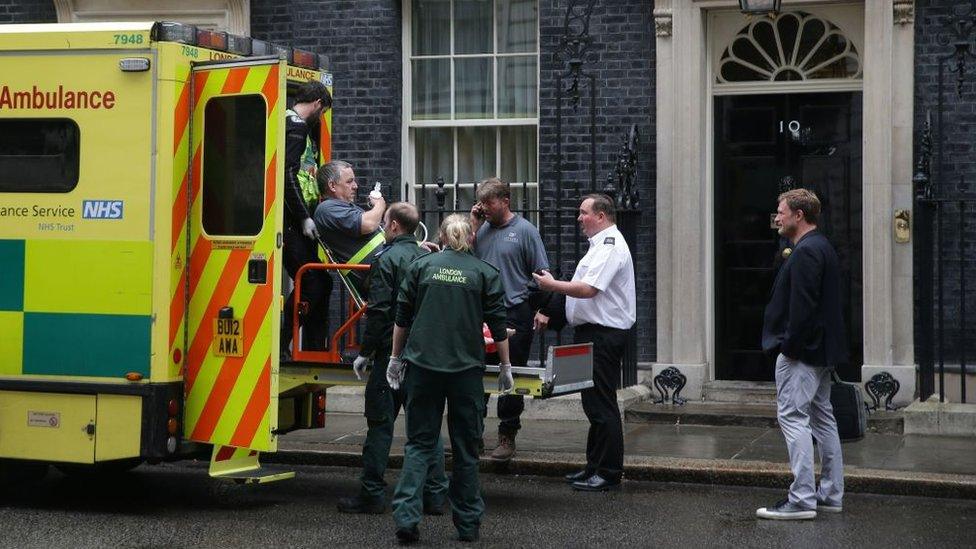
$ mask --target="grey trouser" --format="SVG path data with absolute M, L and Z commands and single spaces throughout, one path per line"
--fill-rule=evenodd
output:
M 843 464 L 841 446 L 830 400 L 831 368 L 813 367 L 780 354 L 777 358 L 775 377 L 777 389 L 777 417 L 787 445 L 792 473 L 795 478 L 789 489 L 789 502 L 804 509 L 816 509 L 818 499 L 830 505 L 840 505 L 843 497 Z M 813 446 L 814 437 L 817 441 L 817 448 L 822 472 L 819 490 L 815 485 Z

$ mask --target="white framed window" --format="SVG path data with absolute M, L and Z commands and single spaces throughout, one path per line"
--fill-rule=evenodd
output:
M 473 201 L 474 185 L 485 177 L 496 176 L 513 185 L 513 209 L 538 208 L 538 123 L 539 43 L 538 0 L 405 0 L 403 12 L 403 143 L 402 170 L 413 199 L 426 204 L 427 210 L 434 207 L 433 195 L 438 177 L 446 181 L 446 210 L 467 209 Z M 419 192 L 425 183 L 427 191 L 423 199 Z

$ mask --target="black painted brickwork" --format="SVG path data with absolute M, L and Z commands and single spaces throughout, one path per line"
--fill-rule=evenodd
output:
M 935 305 L 935 321 L 932 334 L 921 333 L 919 301 L 926 276 L 937 284 L 940 267 L 943 281 L 943 328 L 941 332 L 945 351 L 944 359 L 950 363 L 958 362 L 965 341 L 967 362 L 973 363 L 976 352 L 976 264 L 976 209 L 971 201 L 964 208 L 965 225 L 960 226 L 959 204 L 944 205 L 941 242 L 936 244 L 934 272 L 925 273 L 918 261 L 920 249 L 916 238 L 916 315 L 916 354 L 920 356 L 927 344 L 937 346 L 939 334 L 937 295 Z M 968 57 L 962 95 L 957 94 L 955 73 L 945 72 L 943 79 L 944 117 L 943 127 L 944 143 L 941 148 L 944 156 L 943 169 L 940 179 L 937 156 L 933 155 L 932 164 L 933 177 L 941 180 L 941 187 L 934 189 L 939 196 L 952 197 L 976 193 L 976 142 L 972 139 L 976 131 L 976 57 Z M 939 35 L 946 32 L 944 25 L 951 8 L 963 12 L 970 2 L 940 0 L 917 0 L 915 14 L 915 144 L 917 156 L 922 130 L 928 112 L 932 115 L 933 139 L 937 139 L 938 119 L 939 59 L 953 53 L 953 46 L 939 43 Z M 976 35 L 970 37 L 971 52 L 976 53 Z M 965 309 L 966 333 L 963 339 L 963 305 Z M 918 221 L 922 206 L 916 203 L 915 212 Z M 965 278 L 966 292 L 962 293 L 961 278 Z M 950 62 L 945 65 L 946 70 L 954 65 Z
M 56 23 L 57 19 L 54 4 L 51 0 L 0 0 L 0 24 L 16 23 L 20 24 L 25 23 Z
M 656 357 L 655 296 L 655 98 L 655 65 L 653 3 L 643 0 L 598 1 L 591 16 L 589 31 L 594 40 L 584 71 L 596 76 L 596 130 L 597 188 L 602 189 L 619 153 L 624 137 L 632 124 L 637 124 L 641 138 L 637 178 L 642 212 L 639 216 L 637 242 L 629 242 L 635 264 L 637 291 L 637 324 L 638 360 L 649 362 Z M 566 67 L 555 55 L 563 29 L 567 0 L 543 0 L 540 4 L 540 178 L 543 210 L 550 212 L 562 207 L 563 274 L 568 277 L 573 273 L 578 241 L 580 254 L 585 253 L 587 245 L 575 221 L 580 196 L 590 190 L 590 92 L 588 84 L 584 87 L 579 107 L 575 112 L 564 95 L 562 118 L 562 190 L 557 194 L 556 115 L 557 77 Z M 548 250 L 556 249 L 556 216 L 549 214 L 544 221 Z
M 401 64 L 401 10 L 399 0 L 340 0 L 279 2 L 270 0 L 251 0 L 251 25 L 253 37 L 285 44 L 328 55 L 335 82 L 333 125 L 333 158 L 345 160 L 353 164 L 360 181 L 381 181 L 395 189 L 400 189 L 400 140 L 402 75 Z

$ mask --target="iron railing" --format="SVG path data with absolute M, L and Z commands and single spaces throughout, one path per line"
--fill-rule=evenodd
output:
M 967 144 L 950 140 L 950 134 L 959 135 L 964 142 L 970 140 L 966 119 L 973 108 L 972 90 L 966 90 L 968 65 L 975 59 L 971 45 L 976 32 L 976 0 L 972 0 L 967 14 L 960 14 L 951 8 L 946 25 L 948 31 L 937 37 L 939 44 L 951 47 L 950 53 L 938 58 L 936 121 L 933 129 L 931 112 L 927 113 L 919 141 L 919 155 L 913 180 L 915 195 L 915 247 L 918 330 L 915 347 L 919 370 L 919 397 L 924 401 L 938 391 L 940 401 L 947 401 L 947 390 L 955 389 L 951 377 L 958 376 L 958 400 L 966 403 L 967 375 L 972 368 L 966 363 L 971 361 L 969 346 L 973 343 L 967 308 L 976 283 L 972 278 L 974 271 L 966 256 L 972 257 L 971 242 L 973 224 L 969 219 L 976 210 L 976 191 L 966 180 L 972 173 L 972 158 L 964 158 L 966 152 L 972 153 Z M 947 90 L 947 78 L 953 80 L 955 90 Z

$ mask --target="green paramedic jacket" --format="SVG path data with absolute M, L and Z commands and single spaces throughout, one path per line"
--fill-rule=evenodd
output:
M 498 269 L 470 254 L 449 249 L 442 252 L 426 255 L 411 263 L 401 284 L 397 300 L 396 325 L 409 328 L 409 334 L 401 358 L 409 364 L 436 371 L 452 373 L 474 368 L 484 368 L 485 352 L 481 325 L 486 322 L 496 342 L 507 339 L 504 293 Z
M 381 248 L 376 254 L 369 272 L 369 288 L 366 327 L 360 351 L 360 355 L 370 357 L 380 350 L 388 351 L 391 346 L 397 294 L 405 272 L 410 263 L 428 252 L 419 246 L 414 235 L 400 235 Z M 388 356 L 375 356 L 375 360 L 387 361 Z

